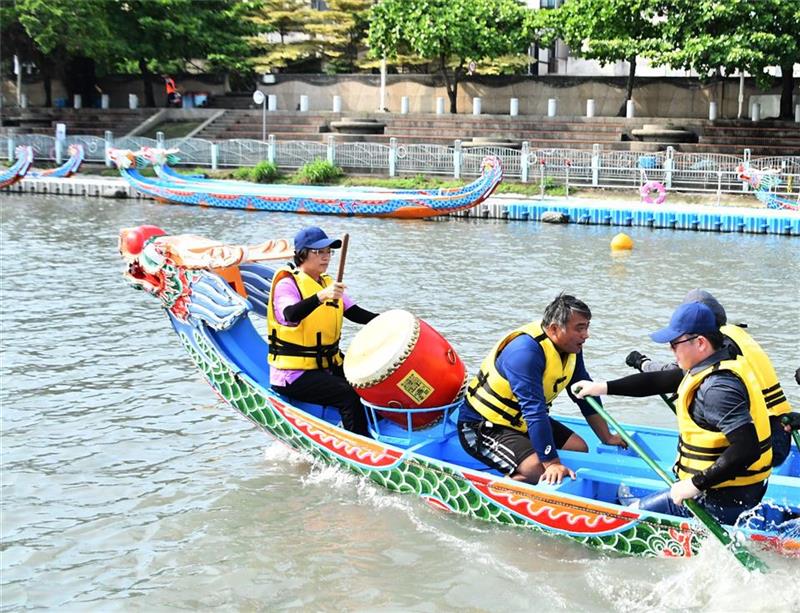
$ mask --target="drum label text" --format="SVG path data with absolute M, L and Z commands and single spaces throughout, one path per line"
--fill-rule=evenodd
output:
M 433 392 L 434 388 L 414 370 L 410 370 L 396 385 L 418 405 L 425 401 Z

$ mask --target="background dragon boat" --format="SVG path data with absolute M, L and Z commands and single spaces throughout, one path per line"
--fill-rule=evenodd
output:
M 63 163 L 60 166 L 48 169 L 40 170 L 33 169 L 27 175 L 31 177 L 42 178 L 46 177 L 55 178 L 67 178 L 77 173 L 82 165 L 85 158 L 84 148 L 82 144 L 75 143 L 68 146 L 69 158 Z
M 121 230 L 118 247 L 126 263 L 125 278 L 134 287 L 158 297 L 187 353 L 215 392 L 242 415 L 279 440 L 321 462 L 342 467 L 392 491 L 416 495 L 437 509 L 562 537 L 593 547 L 632 555 L 684 557 L 695 555 L 708 532 L 695 520 L 641 511 L 618 504 L 618 493 L 623 483 L 634 497 L 664 488 L 662 483 L 632 451 L 599 444 L 583 419 L 563 419 L 590 444 L 590 453 L 562 452 L 566 464 L 578 467 L 577 478 L 558 485 L 532 485 L 510 480 L 480 464 L 463 451 L 455 431 L 455 404 L 446 407 L 442 420 L 421 429 L 400 425 L 373 410 L 369 412 L 372 440 L 341 429 L 336 409 L 291 401 L 270 390 L 266 343 L 256 326 L 266 331 L 264 318 L 273 269 L 264 262 L 290 258 L 292 251 L 288 241 L 282 240 L 251 246 L 230 245 L 191 235 L 168 236 L 154 225 Z M 740 539 L 788 555 L 800 555 L 800 455 L 794 447 L 788 460 L 773 473 L 764 503 L 741 519 L 735 530 Z M 673 430 L 630 425 L 629 434 L 666 468 L 674 457 L 677 435 Z
M 20 146 L 15 149 L 16 160 L 13 165 L 6 169 L 0 169 L 0 188 L 12 185 L 23 178 L 30 168 L 33 162 L 33 149 L 29 146 Z
M 181 204 L 266 211 L 403 218 L 424 218 L 456 212 L 474 207 L 490 196 L 502 179 L 502 168 L 498 157 L 488 156 L 482 161 L 482 175 L 473 182 L 461 187 L 426 190 L 402 190 L 360 187 L 277 185 L 265 185 L 233 180 L 212 180 L 196 176 L 180 175 L 165 166 L 174 157 L 147 149 L 136 152 L 111 149 L 109 155 L 118 167 L 121 176 L 137 190 L 160 201 Z M 144 177 L 138 170 L 154 160 L 158 174 L 157 178 Z M 158 156 L 164 157 L 159 164 Z

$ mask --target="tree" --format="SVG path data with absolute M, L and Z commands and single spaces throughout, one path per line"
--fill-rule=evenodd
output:
M 727 0 L 723 2 L 712 0 L 671 0 L 664 2 L 663 11 L 666 17 L 663 30 L 666 45 L 663 50 L 654 54 L 655 61 L 694 70 L 701 75 L 717 70 L 732 74 L 736 71 L 747 72 L 755 76 L 760 86 L 766 86 L 772 79 L 765 70 L 772 66 L 780 66 L 782 88 L 780 106 L 780 117 L 792 118 L 792 96 L 794 88 L 793 65 L 800 60 L 800 0 L 761 0 L 755 3 L 745 0 Z
M 368 39 L 372 57 L 392 58 L 402 55 L 416 55 L 436 63 L 444 79 L 450 103 L 450 113 L 457 113 L 458 85 L 466 74 L 466 67 L 470 61 L 479 61 L 485 58 L 496 58 L 506 54 L 523 53 L 527 50 L 531 37 L 526 9 L 515 0 L 383 0 L 372 8 Z
M 114 55 L 114 50 L 122 47 L 116 43 L 109 29 L 103 5 L 92 0 L 14 0 L 13 13 L 7 12 L 2 15 L 4 46 L 7 32 L 12 32 L 11 40 L 17 49 L 26 49 L 21 54 L 36 63 L 43 77 L 47 105 L 52 105 L 51 78 L 60 77 L 70 94 L 80 93 L 88 102 L 94 94 L 94 64 L 91 59 L 95 57 L 105 58 Z
M 584 58 L 597 60 L 602 64 L 624 60 L 630 62 L 625 101 L 631 100 L 633 91 L 637 56 L 652 56 L 655 51 L 663 51 L 664 44 L 661 39 L 659 13 L 661 1 L 656 0 L 567 0 L 564 5 L 546 16 L 550 25 L 570 48 L 574 54 Z M 626 106 L 623 102 L 619 114 L 624 115 Z
M 253 54 L 253 64 L 256 71 L 265 72 L 295 66 L 301 66 L 316 57 L 316 46 L 307 27 L 317 19 L 316 11 L 312 10 L 306 0 L 265 0 L 262 7 L 251 16 L 251 20 L 257 30 L 256 34 L 249 39 Z
M 135 62 L 142 77 L 145 92 L 146 106 L 155 106 L 153 91 L 153 73 L 170 71 L 192 65 L 199 60 L 203 60 L 203 68 L 247 70 L 249 51 L 245 36 L 253 33 L 253 23 L 248 18 L 258 6 L 256 2 L 232 0 L 127 0 L 123 2 L 101 2 L 108 10 L 108 17 L 113 34 L 124 42 L 124 48 L 117 58 L 119 67 Z
M 366 37 L 369 26 L 369 13 L 374 0 L 327 0 L 328 10 L 318 12 L 317 19 L 308 25 L 308 32 L 315 36 L 319 56 L 327 63 L 325 70 L 332 73 L 343 72 L 352 72 L 356 70 L 360 54 L 366 50 Z

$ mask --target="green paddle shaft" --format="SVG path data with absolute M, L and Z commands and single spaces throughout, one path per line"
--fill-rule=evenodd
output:
M 765 563 L 734 541 L 727 532 L 696 500 L 688 499 L 683 502 L 689 510 L 724 546 L 729 547 L 735 557 L 748 570 L 758 570 L 764 572 L 768 569 Z M 666 484 L 672 485 L 675 481 L 664 469 L 647 454 L 644 450 L 594 398 L 588 396 L 584 398 L 592 407 L 618 434 Z

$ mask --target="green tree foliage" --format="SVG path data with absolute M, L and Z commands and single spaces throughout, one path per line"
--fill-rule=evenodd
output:
M 626 101 L 631 99 L 635 80 L 636 59 L 640 56 L 654 57 L 656 52 L 664 49 L 661 31 L 661 22 L 658 18 L 661 2 L 657 0 L 567 0 L 562 7 L 553 11 L 540 11 L 549 14 L 542 16 L 548 28 L 567 44 L 574 55 L 599 61 L 602 65 L 624 60 L 630 64 L 626 92 Z M 624 102 L 619 112 L 624 114 Z
M 253 24 L 245 18 L 258 4 L 250 0 L 124 0 L 14 0 L 15 19 L 35 48 L 43 57 L 40 67 L 47 69 L 48 63 L 57 69 L 67 84 L 80 67 L 79 79 L 84 89 L 93 86 L 95 65 L 102 70 L 128 71 L 132 65 L 141 74 L 145 84 L 146 106 L 154 106 L 152 83 L 154 73 L 167 70 L 181 70 L 198 58 L 204 61 L 204 69 L 226 68 L 246 69 L 247 47 L 245 38 Z M 5 35 L 6 24 L 4 12 L 3 31 Z
M 444 78 L 450 103 L 450 113 L 456 113 L 458 85 L 465 75 L 470 61 L 479 62 L 484 59 L 498 58 L 504 54 L 525 53 L 532 37 L 529 28 L 528 11 L 515 0 L 383 0 L 372 8 L 369 36 L 370 53 L 375 57 L 395 58 L 400 55 L 415 55 L 436 63 Z
M 745 0 L 671 0 L 663 2 L 662 10 L 666 18 L 663 29 L 666 46 L 654 56 L 657 62 L 695 70 L 701 75 L 714 71 L 719 71 L 729 75 L 739 71 L 752 73 L 763 87 L 772 81 L 765 71 L 770 66 L 780 66 L 782 87 L 780 113 L 783 118 L 793 117 L 792 96 L 794 88 L 793 65 L 800 62 L 800 0 L 760 0 L 756 2 Z
M 369 16 L 374 0 L 327 0 L 328 10 L 319 12 L 317 20 L 308 26 L 308 31 L 316 37 L 319 55 L 326 63 L 326 72 L 334 73 L 355 72 L 359 64 L 360 57 L 366 53 L 366 38 L 369 25 Z
M 264 0 L 260 9 L 250 17 L 258 32 L 249 39 L 253 54 L 252 61 L 256 72 L 271 72 L 286 68 L 297 69 L 315 58 L 316 46 L 307 27 L 317 18 L 316 11 L 312 10 L 306 0 Z

